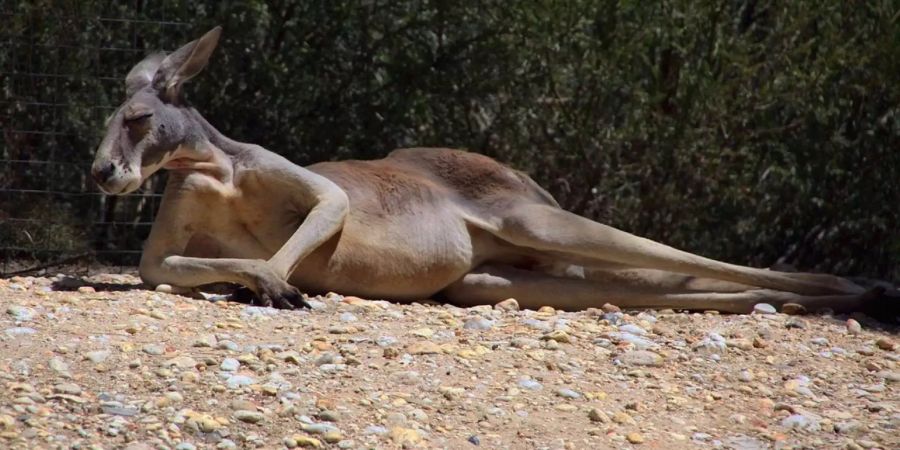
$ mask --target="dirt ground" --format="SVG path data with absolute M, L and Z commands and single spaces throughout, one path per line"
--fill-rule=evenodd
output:
M 609 307 L 574 313 L 551 310 L 519 311 L 511 301 L 498 306 L 464 309 L 438 304 L 396 304 L 335 295 L 310 298 L 313 310 L 283 311 L 226 301 L 219 296 L 197 299 L 142 290 L 133 274 L 99 274 L 86 279 L 58 276 L 0 279 L 0 448 L 144 449 L 261 448 L 642 449 L 718 448 L 900 449 L 900 357 L 897 329 L 862 317 L 798 316 L 761 312 L 748 316 L 672 312 L 618 312 Z

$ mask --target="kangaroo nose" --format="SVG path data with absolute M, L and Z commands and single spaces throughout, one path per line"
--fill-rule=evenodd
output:
M 98 184 L 102 184 L 106 182 L 112 175 L 115 169 L 113 163 L 108 162 L 97 165 L 92 166 L 92 175 L 94 179 Z

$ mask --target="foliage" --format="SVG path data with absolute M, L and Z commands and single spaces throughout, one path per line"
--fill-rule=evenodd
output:
M 47 93 L 64 97 L 71 104 L 51 123 L 43 112 L 6 111 L 15 120 L 72 134 L 61 144 L 73 161 L 89 160 L 105 110 L 86 105 L 114 105 L 123 97 L 123 84 L 96 77 L 122 77 L 141 54 L 155 48 L 173 49 L 216 24 L 224 25 L 225 36 L 207 71 L 188 90 L 195 105 L 222 131 L 237 139 L 259 143 L 302 164 L 329 159 L 376 158 L 402 146 L 454 146 L 485 153 L 529 172 L 569 209 L 635 233 L 716 258 L 757 265 L 785 262 L 807 269 L 900 278 L 900 181 L 900 83 L 900 5 L 896 1 L 840 2 L 742 0 L 738 1 L 529 0 L 437 1 L 330 0 L 206 1 L 164 0 L 123 4 L 105 1 L 58 2 L 22 1 L 10 25 L 12 33 L 36 42 L 72 45 L 51 61 L 58 73 L 90 75 L 35 89 L 4 81 L 5 94 L 19 100 Z M 33 72 L 38 60 L 21 61 L 21 51 L 0 53 L 0 66 Z M 147 22 L 108 22 L 92 19 L 101 16 L 151 20 Z M 97 47 L 139 48 L 138 52 L 97 51 Z M 191 24 L 178 26 L 154 24 L 162 18 Z M 7 139 L 6 155 L 21 151 Z

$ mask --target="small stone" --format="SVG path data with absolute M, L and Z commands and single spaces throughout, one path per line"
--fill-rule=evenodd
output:
M 104 362 L 108 359 L 111 354 L 111 351 L 93 351 L 85 354 L 85 359 L 89 360 L 97 364 Z
M 147 344 L 142 347 L 142 352 L 152 355 L 161 355 L 165 353 L 165 347 L 161 345 L 155 344 Z
M 338 428 L 331 424 L 325 423 L 313 423 L 309 424 L 303 423 L 305 424 L 301 424 L 301 429 L 305 432 L 312 434 L 318 434 L 323 435 L 330 432 L 339 431 Z
M 621 313 L 621 308 L 613 304 L 607 303 L 606 303 L 601 306 L 602 310 L 607 313 Z
M 184 401 L 183 400 L 183 396 L 181 393 L 172 391 L 174 392 L 166 392 L 164 395 L 165 398 L 168 399 L 171 404 L 179 404 Z
M 196 420 L 199 429 L 203 432 L 212 432 L 220 428 L 221 424 L 212 417 L 208 415 L 203 415 Z
M 621 411 L 614 414 L 612 418 L 612 422 L 619 424 L 628 425 L 633 425 L 637 422 L 627 413 Z
M 577 399 L 583 397 L 580 393 L 568 388 L 562 388 L 556 391 L 557 395 L 564 398 L 573 399 Z
M 442 395 L 442 396 L 448 400 L 453 400 L 457 399 L 462 396 L 465 392 L 464 388 L 449 386 L 440 386 L 438 390 Z
M 643 336 L 648 333 L 642 328 L 636 325 L 632 324 L 625 324 L 618 327 L 619 331 L 639 336 Z
M 336 443 L 343 440 L 343 434 L 338 431 L 330 431 L 325 433 L 324 433 L 322 437 L 325 442 L 330 443 Z
M 591 421 L 596 422 L 602 423 L 606 423 L 610 422 L 609 416 L 604 412 L 596 408 L 592 408 L 588 413 L 588 416 Z
M 418 431 L 409 428 L 399 427 L 395 427 L 390 429 L 389 435 L 392 441 L 394 441 L 397 445 L 406 446 L 410 446 L 418 444 L 422 439 Z
M 176 367 L 180 369 L 189 369 L 193 368 L 197 366 L 197 361 L 189 356 L 180 356 L 166 361 L 163 365 L 167 367 Z
M 211 348 L 217 346 L 217 341 L 214 335 L 205 335 L 195 340 L 192 344 L 193 347 L 207 348 Z
M 524 337 L 517 337 L 512 339 L 510 343 L 511 346 L 517 348 L 532 348 L 532 349 L 540 347 L 540 341 L 532 338 Z
M 885 379 L 885 382 L 892 383 L 900 383 L 900 372 L 882 370 L 884 371 L 879 371 L 876 375 L 881 378 Z
M 48 365 L 49 367 L 60 375 L 66 378 L 71 377 L 68 366 L 62 358 L 58 357 L 54 357 L 49 360 Z
M 11 337 L 16 336 L 27 336 L 32 335 L 37 333 L 36 329 L 29 327 L 12 327 L 5 330 L 4 329 L 4 333 Z
M 853 432 L 862 428 L 862 424 L 858 421 L 852 420 L 853 421 L 839 422 L 834 425 L 834 429 L 837 433 L 842 434 L 849 434 Z
M 472 435 L 466 440 L 470 443 L 476 446 L 479 446 L 480 444 L 480 438 L 476 435 Z
M 324 421 L 333 422 L 338 422 L 340 419 L 340 414 L 336 411 L 328 410 L 324 410 L 317 414 L 318 418 Z
M 238 370 L 240 366 L 240 362 L 234 358 L 225 358 L 220 365 L 220 370 L 227 372 L 234 372 Z
M 792 414 L 781 421 L 782 426 L 789 429 L 798 429 L 810 431 L 817 431 L 821 428 L 819 422 L 816 418 L 801 414 Z
M 94 293 L 97 291 L 91 286 L 81 286 L 77 288 L 77 292 L 82 293 Z
M 226 380 L 226 385 L 231 389 L 236 389 L 243 386 L 248 386 L 254 384 L 255 380 L 251 377 L 243 375 L 233 375 Z
M 644 439 L 642 435 L 636 432 L 631 432 L 626 435 L 626 438 L 629 443 L 636 444 L 640 444 L 644 442 Z
M 513 298 L 509 298 L 494 305 L 494 309 L 504 311 L 512 312 L 520 310 L 520 306 L 517 300 Z
M 800 304 L 794 303 L 787 303 L 782 306 L 781 313 L 789 315 L 806 315 L 807 311 L 806 307 Z
M 256 411 L 242 410 L 238 410 L 233 413 L 234 418 L 238 420 L 243 422 L 256 424 L 264 420 L 265 418 L 264 414 Z
M 17 305 L 13 305 L 8 307 L 6 311 L 8 315 L 12 316 L 15 321 L 20 322 L 25 322 L 30 321 L 35 317 L 35 312 L 33 309 Z
M 223 450 L 235 450 L 238 448 L 236 443 L 233 441 L 229 439 L 223 439 L 216 444 L 216 449 Z
M 571 338 L 567 332 L 560 330 L 556 330 L 542 336 L 541 339 L 544 340 L 550 340 L 555 341 L 559 343 L 571 343 Z
M 15 418 L 11 416 L 3 413 L 0 417 L 0 430 L 13 430 L 16 426 L 16 422 Z
M 639 366 L 658 367 L 663 365 L 663 358 L 659 355 L 653 352 L 644 350 L 630 350 L 632 351 L 627 351 L 620 356 L 619 359 L 623 364 L 630 366 Z
M 785 322 L 785 327 L 789 329 L 804 329 L 808 326 L 805 320 L 801 319 L 798 317 L 793 316 L 788 318 Z
M 74 395 L 76 396 L 81 394 L 82 390 L 78 385 L 71 383 L 63 383 L 54 386 L 53 390 L 57 393 L 70 395 Z
M 542 387 L 541 383 L 529 378 L 525 378 L 518 381 L 518 386 L 524 389 L 531 390 L 540 390 Z
M 849 319 L 846 321 L 846 325 L 848 333 L 854 335 L 858 334 L 862 332 L 862 327 L 860 323 L 854 319 Z
M 422 341 L 411 344 L 406 347 L 407 352 L 414 355 L 419 355 L 436 354 L 443 353 L 439 345 L 433 342 L 429 341 Z
M 495 322 L 489 320 L 482 317 L 475 317 L 477 318 L 472 318 L 466 321 L 463 326 L 464 329 L 475 330 L 488 330 L 492 328 Z
M 775 307 L 773 305 L 766 303 L 759 303 L 753 306 L 753 312 L 756 314 L 774 314 L 777 312 Z
M 291 437 L 291 438 L 295 446 L 299 447 L 308 448 L 321 448 L 322 444 L 320 440 L 307 436 L 299 435 L 295 435 Z
M 879 349 L 887 351 L 893 351 L 897 348 L 897 344 L 885 337 L 882 337 L 876 340 L 876 345 Z

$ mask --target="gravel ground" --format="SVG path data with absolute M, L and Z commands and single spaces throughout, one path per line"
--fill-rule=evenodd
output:
M 283 311 L 212 299 L 195 299 L 143 290 L 135 276 L 100 274 L 84 280 L 64 277 L 0 279 L 0 448 L 198 449 L 203 448 L 526 448 L 530 449 L 709 448 L 755 449 L 774 448 L 900 448 L 900 359 L 896 330 L 863 317 L 789 316 L 765 311 L 746 316 L 672 312 L 619 312 L 614 306 L 574 313 L 551 310 L 519 311 L 513 300 L 491 307 L 464 309 L 426 302 L 405 305 L 334 295 L 311 298 L 312 311 Z

